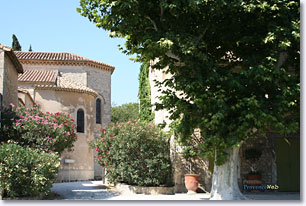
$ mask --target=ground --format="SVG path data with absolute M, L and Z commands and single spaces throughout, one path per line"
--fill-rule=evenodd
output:
M 192 195 L 188 195 L 185 193 L 177 193 L 174 195 L 155 195 L 133 194 L 127 194 L 121 193 L 115 189 L 110 187 L 103 185 L 101 181 L 85 181 L 81 182 L 75 182 L 59 183 L 55 183 L 52 188 L 52 192 L 60 195 L 58 196 L 54 195 L 54 199 L 61 200 L 208 200 L 210 195 L 209 193 L 200 193 Z M 259 192 L 257 193 L 250 193 L 244 194 L 249 198 L 255 200 L 300 200 L 300 193 L 292 193 L 270 192 Z

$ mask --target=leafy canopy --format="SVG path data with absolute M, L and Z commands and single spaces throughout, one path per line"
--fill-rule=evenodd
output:
M 176 129 L 182 140 L 187 142 L 195 128 L 200 128 L 204 139 L 197 149 L 202 156 L 209 156 L 217 152 L 217 164 L 222 164 L 226 159 L 226 149 L 235 146 L 247 138 L 265 134 L 266 131 L 275 131 L 285 134 L 296 132 L 299 128 L 299 99 L 300 85 L 299 81 L 300 41 L 300 10 L 298 1 L 282 0 L 259 1 L 255 0 L 235 0 L 231 1 L 219 0 L 91 0 L 81 0 L 78 11 L 99 27 L 109 31 L 111 37 L 120 37 L 126 39 L 125 48 L 121 47 L 122 51 L 127 54 L 137 54 L 136 61 L 146 62 L 150 60 L 159 59 L 154 66 L 157 69 L 167 68 L 167 72 L 172 73 L 172 78 L 156 84 L 168 87 L 162 98 L 163 102 L 158 108 L 165 108 L 170 111 L 172 120 L 178 120 Z

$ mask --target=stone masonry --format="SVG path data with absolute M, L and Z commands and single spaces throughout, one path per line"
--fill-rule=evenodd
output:
M 261 185 L 273 184 L 277 184 L 277 175 L 276 160 L 273 142 L 273 139 L 269 137 L 256 137 L 258 138 L 247 139 L 243 144 L 240 149 L 239 155 L 240 159 L 240 173 L 238 176 L 238 182 L 241 189 L 243 192 L 243 185 L 247 183 L 247 177 L 250 171 L 251 171 L 251 167 L 254 167 L 256 171 L 260 172 L 261 176 Z M 254 148 L 261 152 L 260 158 L 256 161 L 251 162 L 251 161 L 245 159 L 244 154 L 247 149 L 252 149 Z
M 87 100 L 82 103 L 74 104 L 77 100 L 75 102 L 67 103 L 66 107 L 73 107 L 73 110 L 80 108 L 86 107 L 85 112 L 86 116 L 89 115 L 88 120 L 84 124 L 90 124 L 91 132 L 86 134 L 86 138 L 92 140 L 99 137 L 100 129 L 105 127 L 110 123 L 111 115 L 111 76 L 115 68 L 107 64 L 69 53 L 47 52 L 16 52 L 17 55 L 25 70 L 54 70 L 58 71 L 60 77 L 70 80 L 71 82 L 75 82 L 91 89 L 99 95 L 92 100 Z M 89 158 L 88 161 L 94 165 L 94 176 L 86 175 L 91 179 L 96 178 L 100 179 L 104 172 L 103 168 L 98 163 L 94 162 L 96 151 L 92 151 L 93 158 Z M 95 102 L 98 97 L 101 101 L 101 115 L 102 119 L 101 124 L 96 123 L 95 108 Z M 25 84 L 20 82 L 20 88 L 25 89 L 34 97 L 35 91 L 35 83 L 27 82 Z M 58 105 L 64 104 L 64 96 L 55 98 L 57 98 L 52 107 Z M 86 99 L 84 95 L 78 94 L 79 98 L 77 99 Z M 89 146 L 89 142 L 85 143 L 90 149 L 89 154 L 92 150 Z M 82 134 L 78 133 L 78 138 L 82 138 Z M 91 106 L 88 109 L 87 107 L 90 101 Z M 61 108 L 58 110 L 61 111 L 65 109 Z M 82 169 L 86 170 L 87 166 Z M 67 113 L 71 114 L 71 110 Z M 77 154 L 82 156 L 82 153 Z M 49 99 L 46 96 L 45 99 Z M 71 115 L 75 118 L 75 115 Z M 88 150 L 84 150 L 85 153 Z M 77 174 L 73 175 L 77 177 Z
M 175 192 L 187 192 L 184 181 L 184 174 L 189 174 L 191 165 L 191 172 L 200 175 L 199 180 L 199 188 L 205 191 L 210 191 L 211 187 L 211 179 L 212 175 L 209 169 L 209 161 L 200 158 L 192 159 L 191 164 L 184 159 L 181 154 L 182 146 L 178 145 L 177 141 L 175 136 L 173 135 L 170 141 L 170 152 L 173 170 L 173 179 L 175 186 Z M 155 70 L 150 67 L 149 74 L 149 80 L 151 87 L 151 104 L 153 105 L 161 100 L 157 99 L 161 94 L 158 87 L 154 86 L 155 85 L 154 80 L 161 81 L 167 79 L 165 78 L 170 78 L 170 74 L 166 74 L 161 70 Z M 156 125 L 166 123 L 165 131 L 169 131 L 169 126 L 171 122 L 168 117 L 169 115 L 168 111 L 164 110 L 155 111 L 155 117 L 154 121 Z M 199 134 L 195 132 L 193 139 L 196 142 L 198 138 L 200 138 Z M 154 61 L 151 61 L 151 65 L 154 64 Z M 152 109 L 154 110 L 154 106 Z

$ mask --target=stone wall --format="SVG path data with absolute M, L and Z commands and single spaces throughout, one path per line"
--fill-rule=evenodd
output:
M 241 189 L 243 192 L 243 185 L 248 184 L 247 179 L 248 174 L 251 170 L 251 166 L 261 173 L 261 185 L 273 184 L 277 184 L 276 169 L 276 163 L 274 147 L 273 142 L 273 138 L 265 137 L 258 137 L 256 138 L 252 138 L 245 141 L 242 145 L 240 149 L 239 155 L 240 159 L 240 173 L 238 177 L 238 182 Z M 246 160 L 245 155 L 245 151 L 248 149 L 252 149 L 254 148 L 261 151 L 261 157 L 256 161 L 252 161 Z
M 94 179 L 98 179 L 98 180 L 102 179 L 104 182 L 102 183 L 105 183 L 105 177 L 104 179 L 105 174 L 105 170 L 102 166 L 97 163 L 97 152 L 96 150 L 92 151 L 94 152 Z M 94 130 L 93 131 L 94 139 L 96 139 L 100 137 L 100 131 L 103 127 L 102 128 L 102 124 L 95 124 Z
M 4 83 L 3 85 L 4 77 L 4 57 L 5 53 L 4 51 L 0 49 L 0 104 L 2 103 L 1 101 L 3 101 L 3 89 Z M 1 108 L 1 104 L 0 106 Z
M 120 183 L 115 185 L 116 189 L 117 189 L 122 193 L 126 195 L 131 194 L 137 194 L 156 195 L 161 195 L 159 194 L 168 195 L 173 195 L 175 194 L 174 187 L 154 187 L 136 186 L 124 184 L 120 184 Z
M 111 117 L 111 71 L 106 71 L 101 69 L 88 66 L 64 65 L 40 64 L 24 64 L 23 66 L 25 70 L 58 70 L 62 76 L 69 78 L 71 81 L 79 83 L 84 85 L 96 91 L 100 96 L 101 101 L 102 105 L 101 109 L 102 111 L 102 124 L 96 124 L 95 117 L 95 101 L 94 101 L 91 109 L 93 114 L 90 117 L 93 123 L 92 134 L 92 138 L 98 138 L 100 134 L 100 129 L 106 127 L 110 123 Z M 96 179 L 101 179 L 101 177 L 105 172 L 103 168 L 98 164 L 94 161 L 94 175 Z M 32 97 L 34 97 L 34 90 L 30 89 L 35 85 L 20 84 L 19 87 L 26 89 L 31 93 Z M 58 102 L 53 102 L 54 106 L 61 104 Z M 96 153 L 94 150 L 94 160 Z
M 209 171 L 209 166 L 210 162 L 206 159 L 199 158 L 195 158 L 189 161 L 188 161 L 181 155 L 180 150 L 180 146 L 175 146 L 176 144 L 175 143 L 171 143 L 171 158 L 173 170 L 173 177 L 175 192 L 187 192 L 187 189 L 185 187 L 185 179 L 184 175 L 192 173 L 193 174 L 199 174 L 199 190 L 205 191 L 209 192 L 211 189 L 211 182 L 212 174 L 210 170 Z M 171 137 L 174 138 L 176 137 Z
M 1 60 L 0 64 L 2 65 L 1 72 L 2 77 L 1 77 L 0 81 L 2 85 L 3 98 L 3 102 L 2 102 L 4 107 L 9 107 L 10 104 L 18 105 L 18 92 L 17 90 L 18 86 L 17 87 L 18 79 L 18 74 L 16 69 L 10 58 L 4 53 L 6 52 L 1 52 L 0 58 Z
M 101 69 L 86 67 L 88 68 L 84 68 L 85 73 L 86 71 L 87 77 L 87 87 L 88 87 L 96 91 L 100 96 L 101 102 L 102 120 L 102 124 L 96 124 L 95 117 L 96 117 L 94 114 L 94 120 L 95 128 L 93 132 L 94 136 L 94 138 L 99 138 L 100 134 L 100 129 L 105 127 L 110 123 L 111 119 L 111 72 L 109 71 L 101 70 Z M 96 162 L 96 156 L 97 152 L 95 150 L 94 153 L 94 165 L 95 175 L 94 175 L 96 179 L 100 179 L 103 178 L 103 182 L 106 179 L 102 177 L 105 173 L 105 169 Z
M 105 127 L 110 123 L 111 117 L 111 72 L 95 68 L 91 68 L 87 67 L 85 70 L 87 74 L 87 87 L 88 87 L 96 91 L 102 98 L 102 126 Z
M 149 80 L 151 91 L 151 104 L 153 105 L 157 103 L 160 103 L 160 100 L 157 98 L 162 95 L 162 91 L 157 91 L 160 89 L 159 88 L 155 86 L 154 80 L 162 81 L 166 79 L 171 77 L 168 73 L 167 76 L 164 72 L 164 70 L 156 70 L 151 68 L 153 67 L 150 67 L 149 70 Z M 155 124 L 161 124 L 166 121 L 166 125 L 165 130 L 167 131 L 169 130 L 169 126 L 171 122 L 167 117 L 169 116 L 169 112 L 166 110 L 161 110 L 155 111 L 154 106 L 153 106 L 152 110 L 153 110 L 155 114 L 154 119 Z
M 93 116 L 95 116 L 94 103 L 95 97 L 91 95 L 80 93 L 69 92 L 63 91 L 45 90 L 37 89 L 35 94 L 36 102 L 41 104 L 42 111 L 55 113 L 56 112 L 64 112 L 69 114 L 72 118 L 76 120 L 76 113 L 79 108 L 83 109 L 85 113 L 85 133 L 77 133 L 77 139 L 74 144 L 73 151 L 64 151 L 61 155 L 61 165 L 59 173 L 57 180 L 61 181 L 74 180 L 85 180 L 94 179 L 94 151 L 90 146 L 90 142 L 95 138 L 93 133 L 95 126 L 95 124 Z M 72 159 L 76 161 L 69 164 L 65 163 L 65 159 Z
M 111 115 L 111 72 L 96 68 L 88 66 L 64 65 L 49 65 L 43 64 L 39 65 L 35 64 L 23 64 L 23 68 L 26 70 L 58 70 L 61 74 L 61 75 L 70 79 L 75 82 L 82 84 L 96 91 L 102 98 L 102 127 L 106 126 L 110 123 Z
M 190 162 L 188 162 L 182 157 L 181 153 L 182 147 L 178 145 L 177 141 L 175 136 L 172 136 L 170 143 L 170 151 L 171 159 L 173 170 L 173 177 L 175 192 L 187 192 L 184 181 L 184 174 L 190 173 Z M 209 170 L 209 160 L 204 160 L 200 158 L 197 158 L 191 161 L 192 172 L 200 175 L 199 180 L 199 188 L 205 191 L 210 191 L 211 187 L 211 178 L 212 176 Z M 154 86 L 155 85 L 154 80 L 162 81 L 172 76 L 169 74 L 165 74 L 163 70 L 155 70 L 150 67 L 149 72 L 149 80 L 151 88 L 151 104 L 160 103 L 158 97 L 162 95 L 158 87 Z M 154 105 L 152 109 L 156 115 L 154 120 L 155 124 L 159 124 L 166 123 L 165 132 L 170 130 L 169 126 L 171 122 L 168 117 L 170 113 L 166 110 L 154 111 Z M 200 136 L 195 133 L 193 139 L 195 143 Z M 151 65 L 154 64 L 154 61 L 151 61 Z
M 86 66 L 65 65 L 61 65 L 43 64 L 26 64 L 22 63 L 24 70 L 57 70 L 62 73 L 63 76 L 68 78 L 75 82 L 77 82 L 86 86 L 87 84 L 87 76 L 85 71 L 84 70 L 88 67 Z
M 28 91 L 24 90 L 23 90 L 19 88 L 18 91 L 18 101 L 20 105 L 24 105 L 27 108 L 32 108 L 35 104 L 35 103 L 32 97 Z
M 23 105 L 27 108 L 31 108 L 33 107 L 35 103 L 34 103 L 32 98 L 29 93 L 18 92 L 18 98 L 22 100 L 25 105 Z

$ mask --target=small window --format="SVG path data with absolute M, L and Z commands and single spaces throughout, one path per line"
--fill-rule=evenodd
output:
M 100 99 L 96 99 L 96 122 L 97 124 L 101 124 L 101 100 Z
M 84 110 L 82 109 L 78 109 L 77 114 L 77 132 L 80 133 L 84 133 L 85 119 L 84 114 Z

